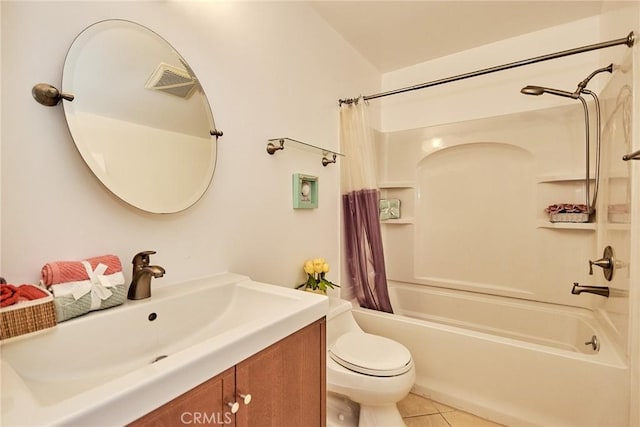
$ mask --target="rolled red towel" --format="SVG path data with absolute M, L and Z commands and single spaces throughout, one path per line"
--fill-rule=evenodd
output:
M 0 284 L 0 307 L 4 307 L 12 305 L 16 303 L 18 299 L 18 289 L 14 285 L 8 284 Z
M 81 261 L 59 261 L 45 264 L 42 269 L 41 274 L 43 283 L 47 286 L 68 282 L 90 280 L 85 268 Z M 100 262 L 108 267 L 104 274 L 108 275 L 120 272 L 122 271 L 122 266 L 119 258 L 114 255 L 105 255 L 86 259 L 94 270 Z
M 0 307 L 6 307 L 22 301 L 30 301 L 46 297 L 48 294 L 36 286 L 28 284 L 24 284 L 19 286 L 15 286 L 10 284 L 2 284 L 0 287 L 0 294 L 1 296 Z
M 23 298 L 27 300 L 34 300 L 46 297 L 48 294 L 41 289 L 33 285 L 25 284 L 18 287 L 18 292 L 21 299 Z

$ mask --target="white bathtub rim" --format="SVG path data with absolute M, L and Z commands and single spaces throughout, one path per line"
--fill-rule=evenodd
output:
M 390 314 L 364 308 L 354 308 L 355 312 L 362 311 L 368 315 L 379 317 L 394 316 L 394 320 L 404 323 L 417 324 L 415 323 L 424 324 L 431 328 L 442 331 L 470 337 L 483 339 L 492 342 L 515 347 L 519 347 L 567 358 L 580 360 L 620 369 L 627 369 L 628 366 L 615 350 L 602 330 L 595 329 L 600 333 L 602 345 L 601 349 L 598 353 L 592 354 L 587 354 L 570 351 L 514 339 L 499 336 L 482 332 L 434 322 L 422 319 L 417 319 L 399 314 Z
M 519 299 L 506 296 L 486 294 L 454 289 L 444 288 L 437 286 L 405 282 L 389 281 L 390 288 L 398 288 L 423 293 L 427 293 L 442 296 L 451 296 L 469 301 L 486 301 L 493 304 L 497 303 L 513 308 L 524 308 L 544 313 L 558 314 L 583 321 L 593 330 L 601 343 L 601 352 L 611 351 L 615 352 L 615 358 L 626 365 L 627 355 L 622 347 L 618 345 L 616 340 L 611 338 L 618 333 L 605 312 L 600 309 L 594 310 L 577 306 L 570 306 L 526 299 Z M 420 318 L 419 320 L 434 323 L 427 319 Z M 473 332 L 484 333 L 475 330 Z

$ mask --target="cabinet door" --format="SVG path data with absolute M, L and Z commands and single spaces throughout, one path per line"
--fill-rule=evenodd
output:
M 237 427 L 307 427 L 322 426 L 326 425 L 325 346 L 325 323 L 323 319 L 306 327 L 240 363 L 236 367 L 236 393 L 241 394 L 251 394 L 253 400 L 247 405 L 242 404 L 236 415 Z
M 129 426 L 172 427 L 182 425 L 235 426 L 235 417 L 226 403 L 234 401 L 234 367 L 207 381 L 133 422 Z

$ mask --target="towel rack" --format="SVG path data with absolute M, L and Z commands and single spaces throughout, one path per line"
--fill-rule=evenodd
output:
M 625 155 L 621 158 L 625 161 L 634 160 L 640 160 L 640 150 L 637 150 L 637 151 Z
M 344 155 L 338 152 L 320 147 L 287 137 L 275 138 L 269 139 L 266 150 L 268 154 L 272 155 L 280 150 L 284 150 L 285 146 L 285 143 L 294 143 L 291 145 L 301 148 L 322 153 L 322 165 L 325 167 L 330 164 L 337 163 L 337 156 L 343 157 Z

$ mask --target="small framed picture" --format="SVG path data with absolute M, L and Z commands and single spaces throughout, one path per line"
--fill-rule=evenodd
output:
M 318 208 L 318 177 L 301 174 L 293 174 L 293 209 L 308 208 Z

